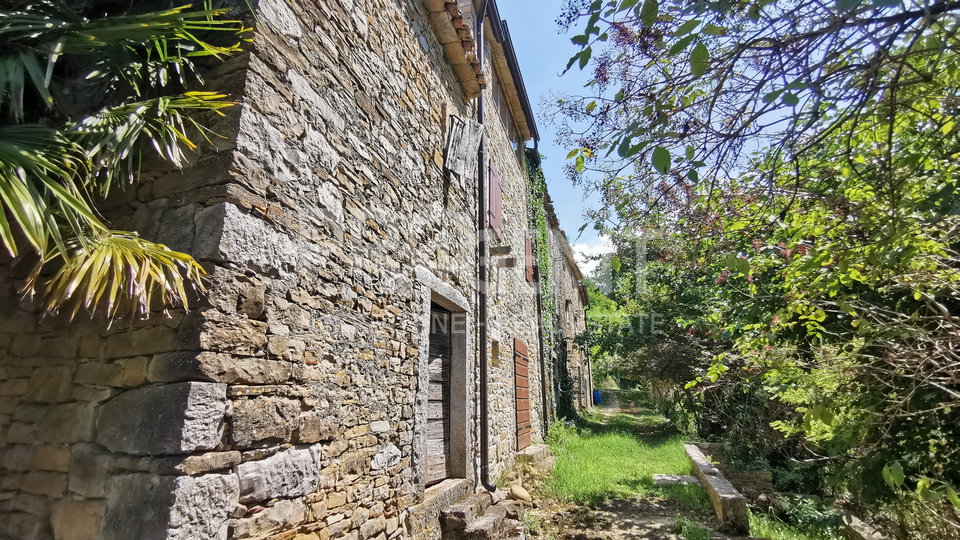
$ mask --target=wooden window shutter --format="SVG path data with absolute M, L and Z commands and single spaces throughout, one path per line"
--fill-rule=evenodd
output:
M 534 283 L 535 279 L 534 268 L 534 260 L 532 246 L 532 240 L 529 232 L 527 232 L 525 240 L 525 257 L 526 279 L 528 283 Z
M 489 172 L 489 204 L 490 226 L 494 231 L 498 240 L 503 238 L 502 230 L 503 226 L 502 212 L 503 200 L 501 180 L 495 166 L 491 160 Z

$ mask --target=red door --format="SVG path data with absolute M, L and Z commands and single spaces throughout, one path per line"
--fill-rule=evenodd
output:
M 521 340 L 514 339 L 514 345 L 516 410 L 517 416 L 517 451 L 525 448 L 531 444 L 532 426 L 530 416 L 530 393 L 528 348 Z

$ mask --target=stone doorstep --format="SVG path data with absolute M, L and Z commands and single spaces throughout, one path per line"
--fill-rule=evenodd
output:
M 525 456 L 531 458 L 535 466 L 540 469 L 547 471 L 551 471 L 555 467 L 556 461 L 556 457 L 551 454 L 549 446 L 545 444 L 532 444 L 526 448 L 515 453 L 515 459 Z
M 426 489 L 423 501 L 410 507 L 405 522 L 405 527 L 411 534 L 412 538 L 419 538 L 422 532 L 438 527 L 438 522 L 443 522 L 441 513 L 443 509 L 455 503 L 472 492 L 473 486 L 467 479 L 448 479 Z
M 516 540 L 524 538 L 523 525 L 519 520 L 523 509 L 523 502 L 504 498 L 496 504 L 491 505 L 493 498 L 489 492 L 481 492 L 467 496 L 442 511 L 443 522 L 442 535 L 443 540 Z
M 462 531 L 466 529 L 470 523 L 474 521 L 478 515 L 482 515 L 490 506 L 491 502 L 491 498 L 489 494 L 483 493 L 477 493 L 466 497 L 454 504 L 442 510 L 441 514 L 445 528 L 452 530 Z
M 549 446 L 545 444 L 533 444 L 517 452 L 516 451 L 516 456 L 529 456 L 536 462 L 540 462 L 545 460 L 551 456 Z
M 469 523 L 464 531 L 463 539 L 467 540 L 499 540 L 507 513 L 507 509 L 497 506 L 492 506 L 485 511 L 483 515 Z

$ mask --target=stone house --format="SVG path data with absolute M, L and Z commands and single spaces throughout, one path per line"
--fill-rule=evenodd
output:
M 211 274 L 206 295 L 194 308 L 142 320 L 109 321 L 41 317 L 35 304 L 19 299 L 17 269 L 0 265 L 0 539 L 18 540 L 289 539 L 437 538 L 439 509 L 491 484 L 525 446 L 542 441 L 559 405 L 558 388 L 575 407 L 589 404 L 589 360 L 567 340 L 582 328 L 585 299 L 568 243 L 560 231 L 551 229 L 546 247 L 531 242 L 527 142 L 538 136 L 507 28 L 492 1 L 394 0 L 260 0 L 250 50 L 207 73 L 208 86 L 231 93 L 240 103 L 213 129 L 225 136 L 186 170 L 150 175 L 108 208 L 115 224 L 195 256 Z M 449 142 L 474 127 L 483 96 L 482 160 Z M 539 292 L 551 291 L 558 331 L 544 339 L 538 318 Z M 551 283 L 539 283 L 535 255 L 550 250 Z M 475 14 L 486 4 L 483 31 L 478 35 Z
M 561 229 L 551 201 L 548 194 L 544 201 L 550 238 L 547 247 L 553 271 L 550 276 L 557 313 L 556 344 L 552 351 L 555 357 L 555 377 L 559 380 L 554 384 L 559 401 L 557 409 L 566 414 L 574 414 L 578 409 L 590 407 L 593 403 L 593 382 L 589 351 L 574 342 L 575 338 L 587 331 L 585 311 L 590 304 L 586 288 L 582 283 L 584 277 L 576 263 L 571 245 Z

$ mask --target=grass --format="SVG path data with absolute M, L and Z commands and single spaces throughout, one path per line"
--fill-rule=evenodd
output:
M 691 467 L 683 446 L 684 437 L 662 416 L 648 409 L 636 393 L 617 393 L 622 408 L 632 407 L 637 413 L 619 413 L 608 416 L 598 412 L 588 414 L 573 426 L 558 423 L 551 427 L 548 442 L 557 460 L 553 474 L 547 481 L 547 493 L 579 504 L 594 505 L 609 499 L 639 496 L 664 498 L 679 502 L 684 508 L 708 512 L 712 510 L 711 503 L 700 486 L 693 484 L 656 485 L 653 481 L 653 474 L 688 474 Z M 840 540 L 839 536 L 825 532 L 805 532 L 772 516 L 750 513 L 751 536 L 774 540 Z M 686 540 L 708 540 L 711 532 L 696 521 L 679 515 L 673 528 Z M 604 402 L 608 404 L 611 392 L 605 392 Z M 529 523 L 528 527 L 535 530 L 540 523 Z
M 547 486 L 553 494 L 579 504 L 595 504 L 608 499 L 641 495 L 658 496 L 673 499 L 697 508 L 709 507 L 707 497 L 699 487 L 682 485 L 660 486 L 653 483 L 653 474 L 687 474 L 691 466 L 683 447 L 684 438 L 663 417 L 641 409 L 638 414 L 618 413 L 608 418 L 601 414 L 590 414 L 573 428 L 559 423 L 552 427 L 548 441 L 557 459 L 555 471 Z
M 681 535 L 684 540 L 710 540 L 711 536 L 711 531 L 703 526 L 699 523 L 691 519 L 678 515 L 674 524 L 674 532 Z
M 752 536 L 764 538 L 771 540 L 841 540 L 842 536 L 826 533 L 815 533 L 802 531 L 785 523 L 773 516 L 751 512 L 749 517 L 750 523 L 750 531 Z

